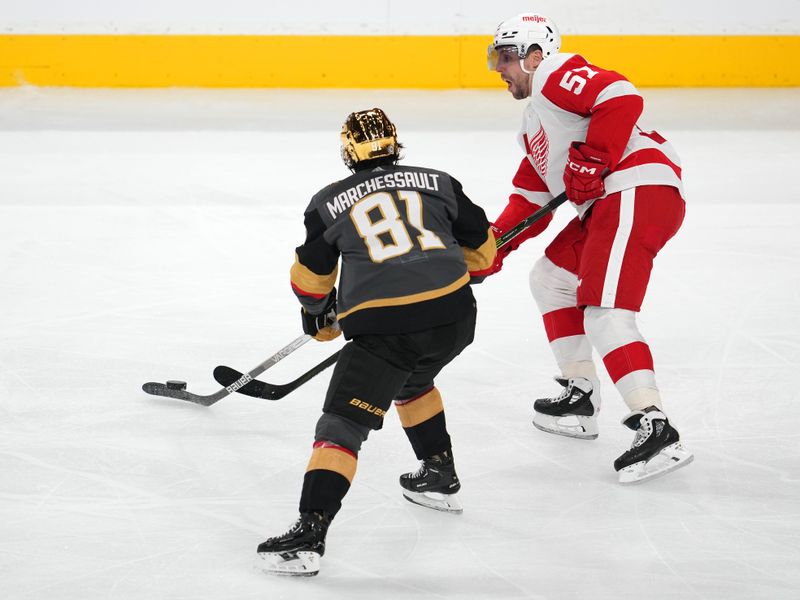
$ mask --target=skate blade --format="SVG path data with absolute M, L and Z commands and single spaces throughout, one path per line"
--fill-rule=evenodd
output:
M 409 501 L 415 504 L 436 510 L 449 513 L 460 514 L 463 512 L 463 507 L 456 494 L 445 494 L 434 492 L 415 492 L 408 490 L 403 490 L 403 496 Z
M 254 567 L 263 572 L 269 574 L 283 576 L 310 577 L 318 574 L 320 566 L 319 561 L 320 557 L 319 553 L 307 551 L 300 551 L 292 554 L 284 553 L 258 553 Z
M 545 432 L 578 439 L 583 439 L 592 440 L 597 438 L 599 433 L 596 417 L 578 416 L 556 417 L 535 412 L 532 423 L 538 429 Z
M 662 476 L 691 463 L 694 458 L 693 454 L 683 448 L 680 442 L 676 443 L 666 447 L 649 461 L 640 461 L 619 471 L 619 484 L 624 485 L 633 485 Z

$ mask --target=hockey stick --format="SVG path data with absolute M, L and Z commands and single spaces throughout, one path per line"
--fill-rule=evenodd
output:
M 235 391 L 239 393 L 250 396 L 270 400 L 278 400 L 284 397 L 323 371 L 336 362 L 340 352 L 338 351 L 296 379 L 285 384 L 272 384 L 254 379 Z M 243 373 L 229 367 L 221 365 L 214 369 L 213 375 L 216 381 L 223 385 L 228 385 L 240 379 Z
M 142 385 L 143 392 L 153 395 L 167 397 L 184 400 L 205 406 L 210 406 L 244 386 L 265 371 L 309 341 L 312 337 L 305 334 L 299 337 L 245 374 L 241 374 L 239 378 L 215 393 L 210 395 L 200 395 L 189 392 L 184 389 L 171 387 L 163 383 L 149 382 Z
M 239 385 L 235 391 L 248 396 L 272 400 L 281 399 L 311 379 L 337 361 L 339 355 L 338 351 L 296 379 L 285 384 L 272 384 L 254 379 L 246 380 L 246 385 Z M 565 191 L 553 199 L 531 215 L 524 219 L 496 240 L 497 248 L 504 246 L 542 218 L 553 211 L 567 200 Z M 232 386 L 241 381 L 244 376 L 241 372 L 226 366 L 220 365 L 214 369 L 214 379 L 223 386 Z
M 310 336 L 304 335 L 299 338 L 246 374 L 223 365 L 216 367 L 213 374 L 216 381 L 225 387 L 214 394 L 207 396 L 196 395 L 181 389 L 173 389 L 162 383 L 145 383 L 142 390 L 150 394 L 181 399 L 208 406 L 233 392 L 238 392 L 249 396 L 272 400 L 281 399 L 314 377 L 337 361 L 339 355 L 338 351 L 296 379 L 285 384 L 272 384 L 254 379 L 259 375 L 309 340 Z M 567 200 L 566 192 L 563 192 L 499 237 L 495 242 L 498 249 L 506 245 L 539 220 L 553 211 Z
M 531 215 L 527 217 L 499 237 L 496 241 L 496 246 L 498 250 L 509 243 L 531 226 L 542 218 L 553 211 L 567 200 L 566 192 L 562 192 Z

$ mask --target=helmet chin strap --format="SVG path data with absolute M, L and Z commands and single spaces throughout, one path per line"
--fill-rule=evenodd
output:
M 533 74 L 535 70 L 529 70 L 525 68 L 524 62 L 525 58 L 521 58 L 520 61 L 520 67 L 522 71 L 528 74 Z
M 524 59 L 520 59 L 520 69 L 527 74 L 531 75 L 529 81 L 528 98 L 532 93 L 533 79 L 533 75 L 536 69 L 530 70 L 526 69 L 524 65 Z

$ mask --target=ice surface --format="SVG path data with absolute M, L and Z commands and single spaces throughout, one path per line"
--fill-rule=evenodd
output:
M 475 343 L 436 381 L 443 395 L 463 489 L 463 516 L 428 511 L 402 499 L 396 476 L 417 466 L 394 412 L 365 445 L 354 484 L 331 530 L 320 576 L 302 581 L 273 578 L 251 570 L 256 544 L 291 525 L 328 376 L 321 376 L 278 403 L 232 395 L 210 408 L 145 395 L 139 388 L 147 380 L 187 379 L 190 391 L 207 394 L 217 389 L 210 372 L 219 363 L 247 370 L 299 335 L 298 309 L 288 286 L 288 269 L 303 235 L 302 212 L 315 190 L 347 174 L 338 157 L 338 129 L 349 111 L 381 105 L 397 123 L 408 162 L 450 171 L 492 218 L 503 207 L 520 154 L 514 140 L 523 105 L 502 92 L 83 90 L 21 88 L 0 90 L 0 595 L 5 599 L 364 598 L 796 599 L 800 595 L 800 412 L 797 371 L 800 359 L 800 214 L 797 180 L 799 90 L 646 90 L 646 122 L 668 137 L 682 154 L 689 205 L 684 228 L 659 256 L 640 323 L 653 351 L 666 409 L 697 459 L 688 468 L 636 488 L 619 487 L 611 464 L 633 438 L 618 422 L 627 411 L 605 375 L 599 440 L 581 441 L 546 435 L 530 425 L 532 399 L 556 392 L 555 369 L 527 283 L 527 271 L 572 210 L 563 206 L 549 230 L 510 257 L 502 273 L 478 287 L 479 325 Z M 278 383 L 293 378 L 342 344 L 309 344 L 266 373 Z

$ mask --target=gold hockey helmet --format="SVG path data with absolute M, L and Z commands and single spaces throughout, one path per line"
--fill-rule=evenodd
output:
M 351 113 L 343 125 L 341 133 L 341 155 L 346 166 L 352 170 L 359 162 L 388 157 L 399 158 L 400 146 L 397 141 L 396 128 L 380 107 Z

